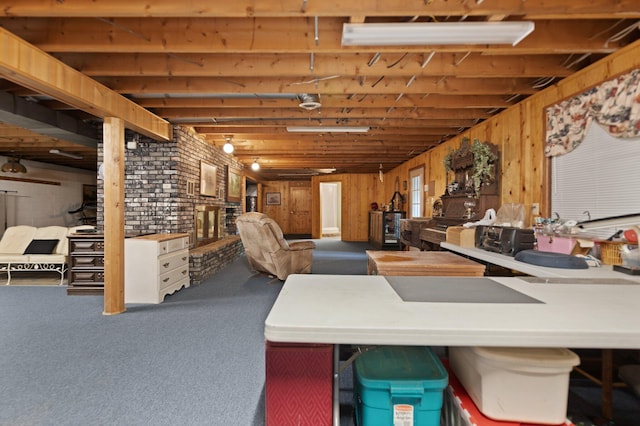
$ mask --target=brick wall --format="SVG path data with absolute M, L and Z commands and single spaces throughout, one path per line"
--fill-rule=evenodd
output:
M 196 285 L 218 272 L 228 264 L 234 261 L 245 252 L 239 236 L 230 236 L 226 238 L 202 247 L 195 248 L 190 251 L 190 271 L 191 284 Z
M 173 142 L 158 142 L 127 130 L 125 138 L 128 142 L 136 137 L 136 149 L 125 149 L 125 232 L 129 234 L 152 233 L 190 233 L 193 248 L 194 210 L 196 205 L 220 206 L 226 227 L 221 231 L 224 238 L 236 235 L 235 218 L 242 213 L 241 203 L 236 202 L 232 203 L 225 200 L 227 166 L 242 171 L 243 165 L 235 160 L 220 149 L 208 144 L 187 129 L 175 125 Z M 206 272 L 214 273 L 241 254 L 243 250 L 237 248 L 221 255 L 200 256 L 201 263 L 198 283 L 207 276 Z M 200 164 L 201 160 L 217 167 L 217 186 L 220 190 L 221 197 L 212 197 L 200 195 Z M 103 181 L 98 179 L 98 229 L 104 229 L 103 189 Z M 99 162 L 102 162 L 102 143 L 99 147 Z M 212 252 L 223 246 L 210 246 Z M 189 193 L 189 187 L 195 190 Z

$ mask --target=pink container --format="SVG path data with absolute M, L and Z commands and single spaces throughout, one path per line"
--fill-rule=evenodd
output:
M 567 254 L 572 254 L 573 250 L 577 243 L 577 239 L 565 237 L 561 237 L 554 235 L 536 234 L 537 242 L 537 250 L 541 251 L 558 253 Z

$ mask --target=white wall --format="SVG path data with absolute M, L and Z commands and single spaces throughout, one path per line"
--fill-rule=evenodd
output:
M 341 228 L 340 219 L 340 213 L 341 207 L 340 203 L 341 195 L 341 187 L 339 182 L 334 183 L 330 182 L 324 182 L 320 184 L 321 222 L 322 234 L 332 234 L 339 233 Z
M 70 215 L 68 211 L 77 209 L 82 203 L 83 184 L 96 185 L 96 172 L 57 166 L 44 163 L 22 160 L 21 162 L 27 169 L 27 173 L 8 173 L 0 172 L 0 177 L 27 179 L 59 183 L 60 185 L 17 181 L 0 179 L 0 234 L 4 232 L 5 220 L 8 226 L 20 225 L 43 226 L 55 225 L 68 226 L 73 226 L 81 224 L 78 215 Z M 0 155 L 0 165 L 4 164 L 9 158 Z M 5 191 L 17 191 L 10 192 L 5 195 Z M 5 217 L 5 206 L 7 213 Z

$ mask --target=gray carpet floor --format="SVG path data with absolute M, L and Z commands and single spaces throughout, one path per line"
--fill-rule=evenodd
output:
M 45 425 L 221 425 L 260 426 L 264 424 L 264 321 L 282 286 L 280 281 L 250 271 L 244 256 L 201 284 L 168 296 L 161 305 L 127 305 L 127 313 L 113 316 L 102 316 L 103 301 L 101 296 L 67 296 L 65 287 L 0 286 L 0 426 Z M 313 274 L 366 274 L 366 243 L 344 243 L 334 239 L 322 239 L 314 255 Z M 599 410 L 599 389 L 585 382 L 570 393 L 570 412 L 585 425 L 591 425 Z M 614 398 L 617 416 L 615 426 L 640 425 L 640 405 L 638 399 L 623 390 L 617 390 Z M 345 374 L 341 383 L 342 426 L 353 425 L 349 374 Z

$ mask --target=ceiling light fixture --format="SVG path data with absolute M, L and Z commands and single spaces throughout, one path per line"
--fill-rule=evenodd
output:
M 15 157 L 13 158 L 8 158 L 7 162 L 4 164 L 0 170 L 3 172 L 16 173 L 26 173 L 27 171 L 26 167 L 20 163 L 20 158 Z
M 71 153 L 70 153 L 56 149 L 52 149 L 48 151 L 50 152 L 49 153 L 58 155 L 63 156 L 74 159 L 79 160 L 83 159 L 83 157 L 82 156 Z
M 288 132 L 295 132 L 318 133 L 336 133 L 340 132 L 357 133 L 364 133 L 369 131 L 371 127 L 365 126 L 289 126 L 286 128 Z
M 251 166 L 251 169 L 254 171 L 258 171 L 260 169 L 260 165 L 257 161 L 257 159 L 255 159 Z
M 466 44 L 509 44 L 514 46 L 522 40 L 533 31 L 535 26 L 532 21 L 467 22 L 438 22 L 416 23 L 343 23 L 342 46 L 384 46 L 407 45 L 443 45 Z
M 301 93 L 300 98 L 302 102 L 299 105 L 299 107 L 309 111 L 321 107 L 321 102 L 320 104 L 319 99 L 315 96 L 311 94 L 302 94 Z
M 223 147 L 223 151 L 228 154 L 229 154 L 233 153 L 234 149 L 234 147 L 231 143 L 231 138 L 227 137 L 226 140 L 226 141 Z
M 321 168 L 319 169 L 315 169 L 318 173 L 329 174 L 336 172 L 337 169 L 335 168 Z

